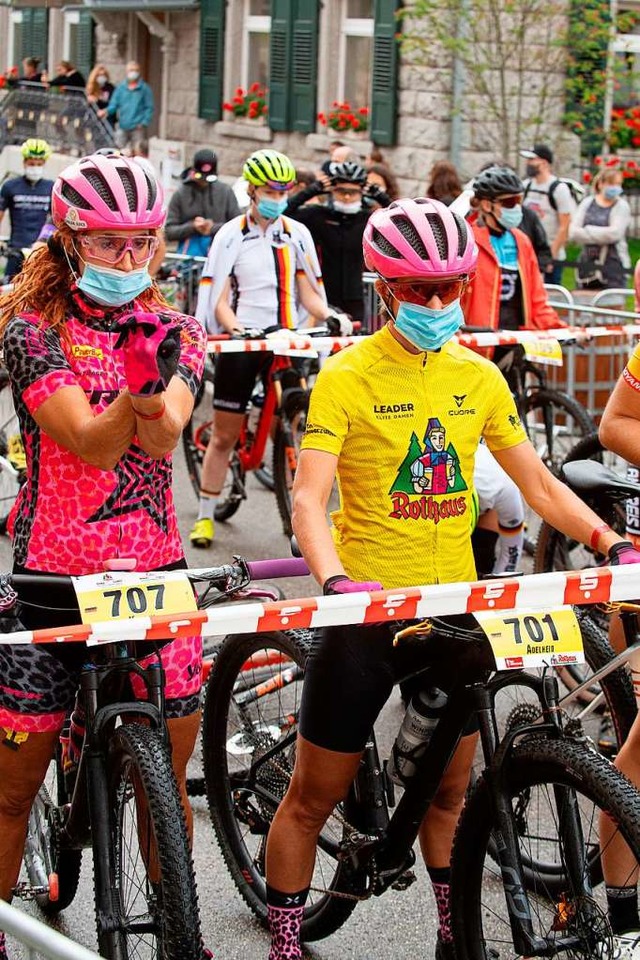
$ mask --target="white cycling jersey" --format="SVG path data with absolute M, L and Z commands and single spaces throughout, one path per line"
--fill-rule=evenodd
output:
M 264 230 L 247 214 L 242 214 L 222 226 L 215 236 L 204 267 L 199 287 L 196 317 L 210 332 L 220 332 L 215 316 L 215 310 L 227 280 L 231 278 L 231 293 L 230 304 L 239 321 L 246 327 L 262 329 L 277 325 L 291 330 L 298 325 L 298 294 L 296 280 L 299 274 L 304 273 L 320 296 L 325 297 L 320 267 L 312 238 L 306 226 L 287 217 L 280 217 L 268 224 Z
M 518 571 L 523 548 L 524 532 L 524 503 L 519 489 L 495 459 L 486 445 L 482 442 L 477 448 L 474 471 L 474 485 L 478 497 L 480 514 L 492 509 L 496 509 L 499 528 L 499 535 L 496 551 L 496 559 L 492 572 L 495 574 Z

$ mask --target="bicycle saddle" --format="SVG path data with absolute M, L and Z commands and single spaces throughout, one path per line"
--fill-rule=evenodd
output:
M 574 492 L 587 495 L 605 494 L 614 501 L 619 501 L 640 496 L 640 484 L 626 480 L 618 474 L 598 461 L 590 460 L 577 460 L 564 464 L 561 468 L 561 476 Z

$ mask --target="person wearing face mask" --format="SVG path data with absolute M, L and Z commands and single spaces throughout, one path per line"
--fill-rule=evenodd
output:
M 213 150 L 204 147 L 194 154 L 192 166 L 182 174 L 183 183 L 173 194 L 170 200 L 165 231 L 168 241 L 178 241 L 177 252 L 186 255 L 207 257 L 214 233 L 224 223 L 240 215 L 240 209 L 232 188 L 217 178 L 217 157 Z
M 20 271 L 24 262 L 23 249 L 30 248 L 38 238 L 50 212 L 53 181 L 44 177 L 44 166 L 51 153 L 51 149 L 47 142 L 41 139 L 31 138 L 22 143 L 23 171 L 22 175 L 5 181 L 0 189 L 0 225 L 8 210 L 11 222 L 10 241 L 4 280 L 8 282 Z
M 602 523 L 596 515 L 549 472 L 528 439 L 505 380 L 495 365 L 455 342 L 454 335 L 464 321 L 460 299 L 473 276 L 478 252 L 470 224 L 439 201 L 422 198 L 400 200 L 371 214 L 362 242 L 366 268 L 377 275 L 377 289 L 389 318 L 385 327 L 325 361 L 311 394 L 309 414 L 293 490 L 293 526 L 302 553 L 325 595 L 358 595 L 366 606 L 366 591 L 475 580 L 471 543 L 474 461 L 481 438 L 536 512 L 580 542 L 593 542 L 615 562 L 640 562 L 640 554 Z M 386 624 L 326 627 L 318 632 L 307 660 L 292 779 L 269 829 L 266 851 L 267 908 L 272 940 L 269 960 L 302 960 L 300 932 L 311 882 L 318 837 L 333 809 L 347 796 L 371 730 L 396 681 L 425 666 L 423 645 L 393 645 L 398 624 Z M 439 924 L 435 960 L 454 960 L 449 897 L 451 843 L 466 791 L 477 742 L 475 724 L 468 725 L 419 830 L 420 845 L 436 898 Z M 464 676 L 464 664 L 456 664 L 456 674 L 434 665 L 422 682 L 448 693 Z M 341 494 L 340 508 L 327 524 L 326 510 L 336 474 Z M 434 625 L 435 642 L 448 643 Z
M 522 220 L 523 183 L 511 168 L 494 166 L 482 171 L 473 182 L 472 213 L 469 219 L 479 251 L 477 270 L 472 282 L 467 287 L 462 304 L 467 325 L 507 329 L 531 328 L 546 329 L 565 325 L 549 304 L 534 250 L 529 238 L 518 228 Z
M 141 143 L 147 140 L 147 129 L 154 115 L 154 101 L 152 89 L 141 77 L 140 66 L 136 61 L 130 61 L 127 65 L 125 78 L 115 89 L 107 107 L 98 111 L 99 117 L 105 117 L 113 123 L 117 122 L 115 137 L 117 145 L 122 150 L 128 149 L 134 151 L 139 148 Z
M 300 306 L 316 321 L 333 324 L 335 333 L 352 333 L 351 325 L 346 317 L 338 316 L 328 307 L 316 251 L 310 233 L 304 225 L 284 216 L 290 191 L 296 183 L 295 169 L 287 156 L 274 150 L 257 150 L 244 162 L 243 173 L 250 199 L 249 211 L 223 225 L 216 233 L 200 280 L 196 316 L 210 332 L 240 333 L 249 328 L 268 331 L 279 327 L 291 329 L 297 327 Z M 216 357 L 213 429 L 202 467 L 199 513 L 189 538 L 193 546 L 207 549 L 213 541 L 215 508 L 227 474 L 229 458 L 239 436 L 245 412 L 257 378 L 271 358 L 263 353 L 229 354 Z
M 545 230 L 551 248 L 552 260 L 545 268 L 545 282 L 551 284 L 561 284 L 563 265 L 566 258 L 565 245 L 567 241 L 570 220 L 576 209 L 576 204 L 569 182 L 558 178 L 553 171 L 554 156 L 552 150 L 545 144 L 535 144 L 532 149 L 521 150 L 520 154 L 526 161 L 526 179 L 524 185 L 524 203 L 537 213 Z
M 92 103 L 97 111 L 106 109 L 108 105 L 115 88 L 111 82 L 109 73 L 107 69 L 104 65 L 99 63 L 94 66 L 89 75 L 86 87 L 86 91 L 87 100 Z
M 580 203 L 570 225 L 569 232 L 570 240 L 582 246 L 576 271 L 576 280 L 579 288 L 597 290 L 611 288 L 621 288 L 627 286 L 627 272 L 631 265 L 626 235 L 631 219 L 630 207 L 623 195 L 623 174 L 617 167 L 605 167 L 595 178 L 593 184 L 593 196 L 587 197 Z
M 93 154 L 64 169 L 55 182 L 51 201 L 55 233 L 30 257 L 12 291 L 0 300 L 0 331 L 3 353 L 27 454 L 27 477 L 11 516 L 14 570 L 77 575 L 102 573 L 117 558 L 135 559 L 139 571 L 186 568 L 172 493 L 172 453 L 191 414 L 202 375 L 206 345 L 204 331 L 196 319 L 171 312 L 147 271 L 165 218 L 161 185 L 136 163 L 124 157 Z M 9 899 L 19 871 L 29 809 L 56 749 L 64 719 L 73 706 L 77 674 L 84 655 L 81 643 L 76 651 L 33 645 L 16 657 L 15 647 L 0 648 L 0 725 L 27 732 L 17 752 L 0 749 L 0 897 Z M 186 767 L 198 731 L 201 646 L 199 637 L 173 639 L 159 654 L 166 672 L 166 712 L 173 762 L 187 816 Z M 81 619 L 60 606 L 58 594 L 27 597 L 21 617 L 27 629 L 62 626 Z M 145 696 L 134 676 L 131 681 L 133 696 Z M 6 960 L 4 935 L 0 934 L 0 960 Z M 1 784 L 12 783 L 8 794 Z
M 372 209 L 363 202 L 369 198 L 381 207 L 386 207 L 392 200 L 378 184 L 367 184 L 367 172 L 361 164 L 351 161 L 338 162 L 332 161 L 326 167 L 325 176 L 291 197 L 286 213 L 307 226 L 314 240 L 320 259 L 328 301 L 360 322 L 364 317 L 362 237 Z M 327 192 L 328 200 L 326 204 L 305 205 L 306 201 Z

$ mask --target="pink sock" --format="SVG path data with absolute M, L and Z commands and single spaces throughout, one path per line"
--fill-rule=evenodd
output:
M 302 952 L 300 942 L 300 931 L 304 910 L 303 906 L 290 908 L 276 907 L 268 904 L 268 918 L 271 935 L 271 948 L 268 960 L 302 960 Z

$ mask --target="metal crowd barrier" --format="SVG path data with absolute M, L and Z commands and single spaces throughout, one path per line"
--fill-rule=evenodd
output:
M 38 137 L 46 140 L 59 152 L 80 156 L 91 153 L 98 149 L 115 145 L 113 129 L 106 121 L 98 117 L 96 110 L 88 101 L 83 91 L 59 93 L 49 91 L 38 84 L 32 84 L 28 90 L 22 85 L 8 93 L 0 103 L 0 149 L 9 144 L 19 144 L 31 137 Z
M 41 957 L 51 960 L 100 960 L 99 955 L 74 942 L 33 917 L 0 900 L 0 928 L 20 943 L 25 949 L 25 960 L 36 960 Z

